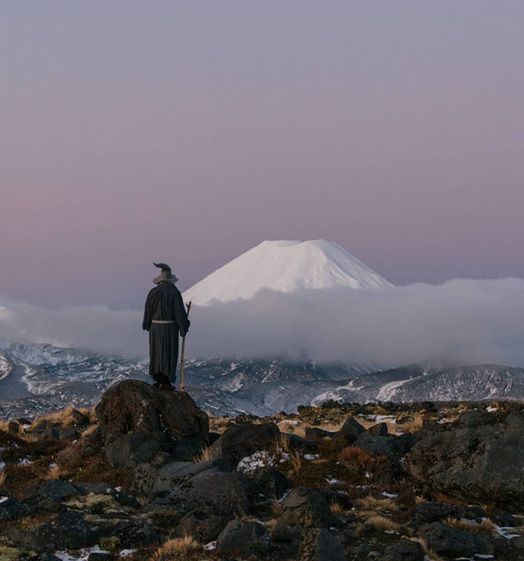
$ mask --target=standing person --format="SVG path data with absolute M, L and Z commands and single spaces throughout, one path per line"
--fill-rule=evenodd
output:
M 179 280 L 172 273 L 171 268 L 163 263 L 153 263 L 162 271 L 153 281 L 157 286 L 150 290 L 146 301 L 142 329 L 149 332 L 149 339 L 150 359 L 149 372 L 153 379 L 155 386 L 167 390 L 174 390 L 172 383 L 176 380 L 176 370 L 178 359 L 178 343 L 179 335 L 184 337 L 189 329 L 190 324 L 181 294 L 175 284 Z

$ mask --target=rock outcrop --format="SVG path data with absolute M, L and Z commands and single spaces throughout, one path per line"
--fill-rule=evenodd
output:
M 207 414 L 200 409 L 186 392 L 170 391 L 161 390 L 138 380 L 126 380 L 115 385 L 105 393 L 95 409 L 96 415 L 105 445 L 105 452 L 111 464 L 119 466 L 135 465 L 151 461 L 158 453 L 165 452 L 181 459 L 191 459 L 207 441 L 209 432 L 209 423 Z
M 426 431 L 407 457 L 406 466 L 412 476 L 425 486 L 465 500 L 493 503 L 501 506 L 518 507 L 524 503 L 524 411 L 514 411 L 501 418 L 472 411 L 467 413 L 450 426 L 437 431 Z

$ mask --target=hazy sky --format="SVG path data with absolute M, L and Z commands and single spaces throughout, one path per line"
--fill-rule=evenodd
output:
M 487 278 L 524 275 L 524 1 L 428 1 L 215 1 L 0 1 L 0 295 L 44 306 L 101 303 L 120 308 L 141 308 L 145 290 L 151 285 L 153 259 L 173 263 L 182 289 L 264 239 L 327 239 L 336 241 L 397 285 L 421 281 L 436 283 L 455 277 Z

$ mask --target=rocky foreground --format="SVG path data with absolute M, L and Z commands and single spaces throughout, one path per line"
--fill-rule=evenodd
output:
M 442 404 L 325 404 L 320 408 L 302 407 L 296 415 L 280 415 L 269 418 L 209 418 L 186 393 L 161 391 L 139 381 L 120 382 L 106 392 L 94 410 L 67 410 L 35 420 L 21 419 L 0 424 L 0 561 L 112 560 L 193 561 L 249 559 L 319 561 L 435 561 L 457 559 L 524 560 L 524 407 L 522 403 Z

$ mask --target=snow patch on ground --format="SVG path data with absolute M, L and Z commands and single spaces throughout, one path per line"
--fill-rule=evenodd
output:
M 261 469 L 267 467 L 271 467 L 287 461 L 289 458 L 289 454 L 285 453 L 277 453 L 277 454 L 262 450 L 254 453 L 241 459 L 237 466 L 237 470 L 246 475 L 252 475 Z

